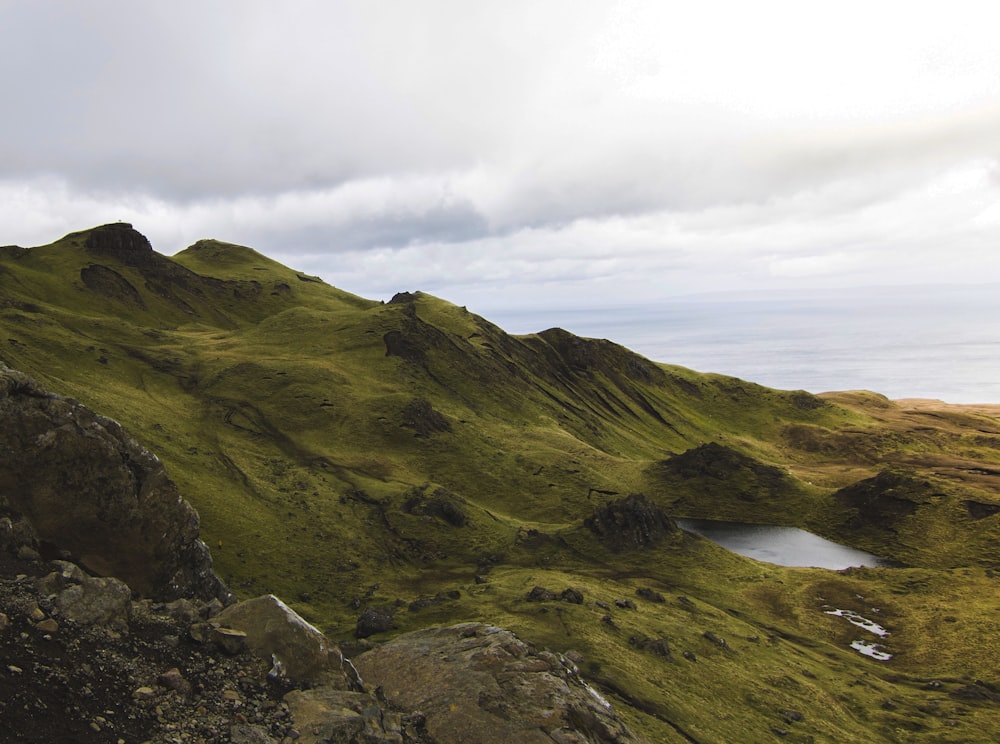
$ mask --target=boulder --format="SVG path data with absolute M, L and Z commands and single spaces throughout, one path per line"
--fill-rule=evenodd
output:
M 526 601 L 535 602 L 544 602 L 556 600 L 557 596 L 555 592 L 544 587 L 536 585 L 529 592 L 526 597 Z
M 265 595 L 228 607 L 213 619 L 214 624 L 244 632 L 246 645 L 254 654 L 273 663 L 273 673 L 295 682 L 329 685 L 338 689 L 349 689 L 358 682 L 351 678 L 350 662 L 346 662 L 337 646 L 328 640 L 324 634 L 305 620 L 274 595 Z
M 157 458 L 141 446 L 115 421 L 96 414 L 74 400 L 50 393 L 31 378 L 0 364 L 0 516 L 27 521 L 36 535 L 44 555 L 70 557 L 94 575 L 119 577 L 138 595 L 164 601 L 193 596 L 205 600 L 215 597 L 228 604 L 233 596 L 214 573 L 208 549 L 199 538 L 199 515 L 182 497 Z
M 639 742 L 601 695 L 581 678 L 574 664 L 561 655 L 537 650 L 507 631 L 475 622 L 446 628 L 431 628 L 402 635 L 355 658 L 354 662 L 370 687 L 379 687 L 392 709 L 422 712 L 427 735 L 439 744 L 519 742 L 523 744 Z
M 387 711 L 370 695 L 355 692 L 336 690 L 328 686 L 307 690 L 296 690 L 289 693 L 284 698 L 299 733 L 298 744 L 326 744 L 330 742 L 349 742 L 353 744 L 403 744 L 404 739 L 401 733 L 401 718 L 398 714 Z
M 394 628 L 394 608 L 385 606 L 370 606 L 365 609 L 359 617 L 356 624 L 355 635 L 359 640 L 375 634 L 385 632 Z
M 568 587 L 560 594 L 560 598 L 562 601 L 574 604 L 582 604 L 584 600 L 582 592 L 573 588 Z
M 57 615 L 80 624 L 106 626 L 118 630 L 127 629 L 131 611 L 131 591 L 125 583 L 112 577 L 101 578 L 88 576 L 77 565 L 64 561 L 53 561 L 58 570 L 38 579 L 37 588 L 40 594 L 51 597 Z

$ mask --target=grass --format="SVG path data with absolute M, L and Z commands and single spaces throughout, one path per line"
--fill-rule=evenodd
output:
M 350 640 L 360 609 L 371 603 L 396 606 L 396 632 L 475 619 L 510 628 L 535 644 L 580 654 L 582 672 L 610 694 L 631 724 L 653 741 L 770 741 L 779 735 L 786 741 L 972 741 L 984 731 L 1000 734 L 995 704 L 964 689 L 978 680 L 997 684 L 996 579 L 1000 516 L 981 516 L 999 503 L 1000 417 L 995 409 L 899 403 L 863 391 L 816 396 L 651 362 L 613 343 L 576 338 L 559 330 L 516 337 L 462 308 L 425 294 L 385 304 L 352 296 L 234 244 L 203 240 L 171 259 L 154 254 L 137 263 L 93 253 L 86 230 L 47 246 L 0 254 L 0 359 L 120 422 L 159 456 L 202 519 L 202 533 L 224 578 L 241 597 L 274 591 L 338 640 Z M 735 556 L 704 540 L 675 533 L 650 552 L 611 553 L 580 525 L 600 504 L 633 492 L 643 492 L 673 514 L 789 524 L 902 561 L 909 568 L 830 571 L 779 568 Z M 926 484 L 907 515 L 887 524 L 865 524 L 837 493 L 887 469 Z M 880 665 L 849 650 L 854 627 L 821 611 L 825 603 L 864 613 L 876 608 L 891 631 L 892 662 Z M 534 585 L 582 591 L 584 603 L 526 601 Z M 637 597 L 644 586 L 664 595 L 662 604 Z M 410 610 L 412 601 L 446 597 Z

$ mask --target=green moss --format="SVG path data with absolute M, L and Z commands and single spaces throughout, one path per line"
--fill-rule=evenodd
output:
M 348 640 L 366 603 L 396 605 L 396 632 L 472 619 L 509 627 L 536 644 L 581 654 L 581 667 L 651 741 L 768 741 L 781 729 L 787 741 L 963 741 L 1000 729 L 994 706 L 960 695 L 969 681 L 997 682 L 995 563 L 1000 539 L 994 471 L 1000 471 L 1000 425 L 989 411 L 912 411 L 872 393 L 812 395 L 651 362 L 611 342 L 578 338 L 558 329 L 516 337 L 464 309 L 420 292 L 385 305 L 350 295 L 238 245 L 203 240 L 171 259 L 154 254 L 139 262 L 89 252 L 86 230 L 44 247 L 0 253 L 0 359 L 121 422 L 160 457 L 198 512 L 218 570 L 241 597 L 275 591 L 336 638 Z M 902 561 L 911 568 L 838 571 L 781 568 L 740 558 L 700 538 L 675 532 L 650 551 L 610 552 L 581 524 L 606 501 L 641 491 L 673 514 L 789 524 Z M 892 663 L 880 664 L 850 650 L 855 627 L 822 611 L 827 604 L 865 614 L 875 608 L 891 632 Z M 892 490 L 874 478 L 882 471 L 900 472 L 918 487 L 912 509 L 873 511 L 839 490 L 869 481 L 868 496 Z M 582 592 L 584 603 L 527 601 L 535 585 Z M 646 601 L 635 593 L 645 586 L 663 595 L 663 603 Z

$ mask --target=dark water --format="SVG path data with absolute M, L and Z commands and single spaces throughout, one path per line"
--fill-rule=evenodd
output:
M 768 525 L 760 525 L 712 520 L 678 519 L 677 523 L 682 529 L 704 536 L 731 551 L 754 559 L 791 567 L 813 567 L 839 570 L 854 566 L 868 566 L 872 567 L 889 566 L 891 562 L 871 554 L 832 542 L 806 531 L 796 528 Z
M 814 393 L 866 388 L 894 399 L 912 397 L 936 398 L 955 403 L 1000 403 L 1000 287 L 968 287 L 964 288 L 902 288 L 855 290 L 794 298 L 684 298 L 643 306 L 598 309 L 521 310 L 492 313 L 491 318 L 512 333 L 530 333 L 558 325 L 578 335 L 610 339 L 654 360 L 700 371 L 727 374 L 778 389 L 804 389 Z

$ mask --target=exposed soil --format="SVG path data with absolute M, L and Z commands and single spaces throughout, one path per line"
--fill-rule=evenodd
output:
M 50 614 L 46 599 L 35 591 L 35 579 L 52 571 L 51 565 L 37 560 L 24 560 L 0 550 L 0 610 L 8 619 L 0 622 L 0 740 L 15 742 L 197 742 L 264 741 L 263 734 L 278 742 L 292 734 L 292 723 L 282 697 L 291 687 L 268 677 L 265 663 L 246 653 L 230 657 L 213 645 L 197 643 L 189 636 L 189 622 L 170 616 L 168 606 L 136 601 L 128 632 L 119 633 L 101 626 L 82 626 Z M 53 620 L 59 627 L 51 631 Z

